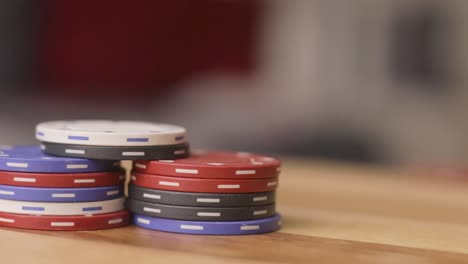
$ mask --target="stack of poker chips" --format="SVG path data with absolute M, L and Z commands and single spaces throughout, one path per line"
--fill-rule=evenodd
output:
M 173 160 L 136 161 L 131 176 L 131 183 L 129 190 L 128 208 L 134 213 L 134 223 L 140 227 L 162 231 L 193 234 L 218 235 L 236 235 L 264 233 L 274 231 L 280 228 L 281 222 L 280 215 L 275 212 L 275 191 L 277 187 L 281 162 L 274 158 L 246 153 L 216 152 L 193 152 L 189 158 Z
M 7 147 L 0 147 L 0 226 L 41 230 L 89 230 L 115 228 L 127 225 L 129 221 L 129 213 L 124 207 L 123 182 L 124 178 L 121 170 L 114 161 L 99 161 L 83 159 L 56 157 L 47 155 L 42 152 L 39 146 L 27 146 Z
M 257 234 L 279 230 L 282 220 L 275 208 L 275 194 L 281 162 L 275 158 L 247 153 L 227 152 L 190 152 L 185 128 L 173 125 L 128 121 L 78 120 L 39 123 L 36 128 L 36 138 L 41 142 L 41 146 L 0 148 L 0 226 L 46 230 L 84 230 L 112 228 L 126 225 L 129 220 L 128 212 L 124 208 L 125 200 L 122 187 L 124 180 L 123 172 L 116 167 L 119 160 L 134 160 L 127 205 L 135 214 L 133 218 L 136 225 L 149 229 L 190 234 L 227 235 Z

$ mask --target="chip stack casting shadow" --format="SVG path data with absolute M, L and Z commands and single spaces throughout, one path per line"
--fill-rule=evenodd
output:
M 275 212 L 275 191 L 278 185 L 278 177 L 280 170 L 281 162 L 275 158 L 240 152 L 192 152 L 190 157 L 182 159 L 170 160 L 136 161 L 131 176 L 131 183 L 129 187 L 129 198 L 127 202 L 128 207 L 134 214 L 134 223 L 138 226 L 149 229 L 171 232 L 191 234 L 218 235 L 237 235 L 267 233 L 278 230 L 281 225 L 281 216 Z
M 83 159 L 58 157 L 50 156 L 43 153 L 39 146 L 5 146 L 0 148 L 0 226 L 16 228 L 43 230 L 65 230 L 69 231 L 106 229 L 124 226 L 129 223 L 129 213 L 124 207 L 123 185 L 124 175 L 117 162 L 113 161 L 99 161 Z
M 0 226 L 42 230 L 82 230 L 105 229 L 124 226 L 130 222 L 129 212 L 125 208 L 124 184 L 125 176 L 118 162 L 123 160 L 134 161 L 130 177 L 128 207 L 135 213 L 133 220 L 135 224 L 146 229 L 191 234 L 218 235 L 240 235 L 273 232 L 281 228 L 281 217 L 276 211 L 276 192 L 281 163 L 277 158 L 241 152 L 209 152 L 197 151 L 190 154 L 185 127 L 173 125 L 131 121 L 87 120 L 43 122 L 36 126 L 35 136 L 42 143 L 38 146 L 0 147 Z

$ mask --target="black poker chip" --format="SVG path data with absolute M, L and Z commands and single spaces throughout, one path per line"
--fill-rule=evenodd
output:
M 187 157 L 189 154 L 189 144 L 186 143 L 174 145 L 154 146 L 106 146 L 84 145 L 64 144 L 58 143 L 42 142 L 41 147 L 45 153 L 57 156 L 104 160 L 169 160 Z
M 129 196 L 137 200 L 153 203 L 182 206 L 207 207 L 236 207 L 255 206 L 271 204 L 275 202 L 276 196 L 276 192 L 250 193 L 232 193 L 228 194 L 218 193 L 203 193 L 181 192 L 160 190 L 141 187 L 130 183 L 129 188 Z
M 237 221 L 261 219 L 273 216 L 275 213 L 275 204 L 246 207 L 194 207 L 180 206 L 166 205 L 135 200 L 136 199 L 127 199 L 127 205 L 130 211 L 136 214 L 161 218 L 182 220 L 199 221 Z

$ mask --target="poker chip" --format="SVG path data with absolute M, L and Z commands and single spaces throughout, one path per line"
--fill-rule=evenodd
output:
M 62 144 L 43 142 L 41 146 L 44 152 L 51 155 L 101 160 L 115 160 L 160 159 L 175 159 L 187 157 L 189 154 L 189 143 L 184 143 L 175 145 L 153 146 L 96 146 L 88 145 L 66 144 Z
M 226 221 L 249 220 L 259 219 L 269 217 L 275 214 L 275 204 L 249 207 L 191 207 L 167 205 L 146 202 L 133 199 L 127 200 L 127 205 L 130 211 L 137 214 L 161 218 L 165 218 L 181 220 L 208 221 Z
M 281 216 L 277 214 L 271 217 L 258 220 L 242 221 L 215 222 L 211 221 L 188 221 L 168 219 L 158 218 L 135 214 L 133 219 L 135 225 L 148 229 L 160 231 L 189 234 L 212 235 L 239 235 L 258 234 L 271 232 L 279 230 L 281 227 Z
M 173 191 L 186 192 L 215 193 L 245 193 L 268 192 L 275 190 L 278 184 L 278 177 L 259 179 L 209 179 L 187 178 L 165 176 L 141 173 L 137 172 L 132 172 L 131 181 L 136 185 L 148 188 Z
M 190 154 L 190 157 L 176 160 L 164 160 L 138 161 L 135 163 L 134 170 L 145 173 L 151 174 L 172 176 L 200 178 L 221 178 L 225 179 L 258 178 L 270 178 L 278 175 L 280 171 L 281 162 L 276 158 L 242 152 L 209 152 L 197 151 Z
M 92 172 L 109 171 L 115 169 L 119 162 L 111 161 L 102 161 L 64 157 L 56 157 L 47 155 L 43 153 L 39 146 L 2 146 L 0 149 L 0 171 L 38 172 L 45 173 L 79 173 Z
M 123 196 L 123 187 L 118 185 L 114 186 L 90 188 L 46 188 L 24 187 L 0 185 L 0 199 L 14 200 L 19 201 L 46 202 L 86 202 L 108 200 L 114 199 Z
M 102 146 L 151 146 L 174 145 L 186 142 L 186 132 L 185 128 L 179 126 L 164 124 L 129 121 L 89 120 L 76 120 L 74 121 L 56 121 L 40 123 L 36 127 L 36 137 L 39 141 L 55 143 Z
M 0 171 L 0 184 L 4 185 L 8 185 L 28 187 L 62 188 L 98 187 L 111 186 L 121 183 L 125 180 L 125 171 L 115 170 L 113 171 L 89 173 L 28 173 L 20 172 Z
M 212 193 L 202 193 L 180 192 L 168 191 L 146 188 L 130 184 L 129 187 L 129 196 L 136 200 L 154 203 L 163 204 L 185 206 L 216 207 L 231 207 L 254 206 L 270 204 L 275 203 L 275 192 L 253 193 L 234 194 Z
M 129 224 L 129 212 L 126 210 L 116 212 L 106 214 L 79 216 L 44 216 L 4 213 L 0 211 L 0 226 L 5 227 L 38 230 L 64 231 L 100 230 L 121 227 L 125 226 Z
M 39 202 L 29 202 L 0 199 L 0 212 L 18 214 L 50 215 L 54 215 L 58 216 L 65 215 L 81 215 L 104 214 L 119 211 L 124 209 L 124 204 L 125 200 L 123 197 L 115 199 L 103 201 L 72 203 L 61 203 Z

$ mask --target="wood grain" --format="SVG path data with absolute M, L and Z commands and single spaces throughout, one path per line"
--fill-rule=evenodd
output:
M 0 250 L 3 263 L 92 263 L 169 263 L 249 263 L 331 263 L 468 263 L 468 184 L 426 183 L 388 169 L 318 161 L 289 159 L 285 163 L 280 181 L 279 198 L 279 209 L 284 216 L 283 229 L 278 233 L 249 236 L 202 236 L 175 234 L 147 230 L 135 227 L 89 232 L 48 232 L 5 229 L 0 230 L 1 245 Z

